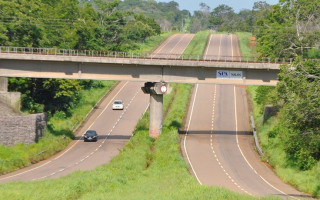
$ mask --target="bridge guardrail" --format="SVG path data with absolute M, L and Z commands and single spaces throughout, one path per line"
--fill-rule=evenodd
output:
M 142 59 L 151 59 L 176 60 L 193 61 L 216 62 L 235 62 L 258 63 L 273 63 L 277 64 L 292 63 L 293 59 L 287 59 L 281 58 L 276 59 L 264 58 L 251 57 L 233 56 L 206 55 L 204 60 L 200 55 L 184 54 L 159 54 L 155 55 L 148 53 L 126 52 L 103 51 L 91 50 L 77 50 L 69 49 L 47 48 L 20 47 L 0 46 L 0 54 L 8 53 L 23 54 L 51 55 L 60 56 L 76 56 L 99 57 L 119 58 Z

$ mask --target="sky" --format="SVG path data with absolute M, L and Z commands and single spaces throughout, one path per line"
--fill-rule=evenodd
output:
M 237 13 L 242 9 L 252 9 L 254 2 L 260 1 L 264 1 L 272 5 L 276 4 L 280 1 L 276 0 L 173 0 L 176 2 L 179 4 L 179 9 L 181 10 L 185 9 L 190 11 L 192 15 L 194 10 L 200 10 L 200 6 L 199 5 L 200 3 L 204 3 L 210 7 L 210 11 L 222 4 L 224 4 L 229 6 L 233 8 L 236 13 Z M 157 0 L 157 2 L 168 2 L 173 1 L 171 0 Z

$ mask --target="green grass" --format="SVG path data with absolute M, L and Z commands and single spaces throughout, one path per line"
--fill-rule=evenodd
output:
M 201 59 L 204 53 L 205 49 L 207 45 L 209 34 L 210 36 L 210 31 L 208 30 L 206 31 L 198 32 L 193 38 L 192 40 L 180 58 L 185 59 Z
M 250 61 L 251 60 L 257 55 L 255 49 L 254 49 L 249 46 L 251 41 L 250 38 L 252 35 L 251 33 L 243 32 L 238 32 L 236 33 L 239 39 L 239 44 L 241 52 L 242 57 L 248 57 Z
M 27 166 L 45 159 L 62 150 L 69 144 L 73 136 L 73 132 L 80 123 L 84 120 L 86 116 L 99 99 L 106 94 L 106 92 L 117 82 L 113 81 L 100 81 L 101 86 L 90 90 L 85 90 L 81 91 L 79 104 L 71 110 L 71 117 L 62 117 L 58 114 L 49 119 L 48 123 L 48 128 L 45 132 L 44 137 L 42 138 L 36 143 L 29 145 L 19 144 L 12 146 L 6 146 L 0 145 L 0 174 L 4 174 Z
M 274 169 L 278 176 L 285 182 L 290 184 L 294 186 L 299 190 L 304 192 L 309 193 L 319 198 L 320 196 L 320 162 L 310 170 L 303 171 L 299 170 L 296 166 L 287 159 L 286 154 L 284 150 L 285 145 L 283 141 L 279 135 L 281 131 L 289 131 L 285 127 L 281 126 L 281 112 L 279 116 L 272 117 L 263 125 L 263 115 L 259 112 L 261 109 L 257 103 L 253 100 L 253 113 L 255 120 L 257 128 L 258 137 L 262 146 L 262 148 L 270 164 Z M 258 86 L 248 86 L 247 89 L 251 96 L 254 100 L 256 87 Z M 271 138 L 271 131 L 275 132 L 276 136 Z
M 134 135 L 117 157 L 111 160 L 109 164 L 98 167 L 94 170 L 90 171 L 78 171 L 62 178 L 49 180 L 37 181 L 27 183 L 19 182 L 8 183 L 0 185 L 0 199 L 73 199 L 162 199 L 257 199 L 254 197 L 235 193 L 222 188 L 205 186 L 198 184 L 194 178 L 190 175 L 188 167 L 180 153 L 179 136 L 177 132 L 177 128 L 183 121 L 184 115 L 188 102 L 192 85 L 188 84 L 174 84 L 175 98 L 165 97 L 164 101 L 173 100 L 172 104 L 166 103 L 170 111 L 164 121 L 163 133 L 156 140 L 148 136 L 148 113 L 145 114 L 138 124 Z

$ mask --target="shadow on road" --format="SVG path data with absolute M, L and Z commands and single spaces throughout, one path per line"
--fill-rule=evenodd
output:
M 128 140 L 133 136 L 123 135 L 108 135 L 110 136 L 106 135 L 98 135 L 98 140 L 105 140 L 103 139 L 112 140 Z M 77 136 L 73 139 L 76 140 L 83 140 L 83 136 Z
M 249 131 L 236 131 L 238 132 L 232 131 L 225 131 L 217 130 L 213 130 L 212 134 L 217 135 L 237 135 L 235 134 L 240 135 L 252 135 L 253 133 Z M 192 134 L 196 135 L 197 134 L 211 134 L 211 130 L 190 130 L 189 129 L 188 134 Z M 178 133 L 181 134 L 186 134 L 186 130 L 178 130 Z

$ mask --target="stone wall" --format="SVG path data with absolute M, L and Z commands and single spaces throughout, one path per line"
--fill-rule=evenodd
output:
M 46 115 L 42 113 L 43 114 L 35 114 L 24 116 L 0 116 L 0 144 L 9 146 L 14 145 L 18 143 L 31 144 L 36 142 L 43 134 L 44 129 L 46 125 Z

